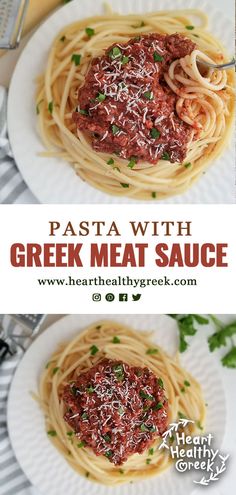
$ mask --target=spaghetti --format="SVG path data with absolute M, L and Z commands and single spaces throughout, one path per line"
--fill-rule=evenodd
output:
M 220 63 L 226 61 L 227 57 L 222 44 L 207 32 L 208 17 L 201 11 L 191 10 L 162 11 L 145 15 L 144 21 L 142 15 L 118 15 L 112 13 L 79 21 L 63 29 L 56 38 L 51 48 L 45 74 L 38 79 L 37 100 L 37 111 L 42 139 L 48 151 L 43 155 L 58 157 L 70 162 L 81 179 L 93 186 L 109 194 L 147 200 L 154 198 L 160 199 L 184 192 L 199 178 L 211 161 L 217 158 L 227 144 L 233 119 L 234 100 L 233 95 L 234 78 L 233 71 L 205 70 L 198 62 L 202 60 Z M 140 148 L 154 147 L 156 152 L 149 160 L 145 154 L 143 161 L 140 154 L 124 159 L 125 154 L 121 144 L 120 152 L 111 155 L 105 146 L 95 151 L 92 146 L 93 136 L 84 125 L 77 126 L 73 115 L 76 109 L 80 112 L 85 110 L 78 105 L 78 96 L 87 84 L 87 77 L 92 65 L 111 47 L 115 48 L 114 57 L 114 75 L 118 69 L 125 71 L 132 68 L 123 48 L 133 40 L 155 35 L 170 36 L 175 34 L 188 41 L 195 47 L 190 53 L 169 62 L 161 79 L 164 89 L 172 98 L 175 104 L 172 114 L 172 132 L 174 132 L 176 119 L 189 131 L 185 158 L 178 156 L 176 162 L 163 144 L 163 137 L 149 108 L 143 105 L 138 105 L 138 118 L 133 117 L 134 126 L 140 120 L 151 126 L 151 137 L 144 132 L 143 142 L 139 138 Z M 100 82 L 97 87 L 97 98 L 92 107 L 113 105 L 117 103 L 117 95 L 112 96 L 109 88 Z M 111 122 L 111 131 L 95 136 L 100 144 L 106 144 L 110 133 L 123 132 L 127 139 L 132 139 L 124 121 L 122 126 L 117 115 Z M 161 52 L 157 49 L 154 56 L 153 71 L 161 62 Z M 198 17 L 198 25 L 193 26 L 190 20 L 191 16 Z M 140 104 L 140 93 L 136 93 L 136 103 Z M 102 117 L 95 115 L 98 124 L 102 121 Z M 88 119 L 93 114 L 90 105 Z M 140 126 L 136 137 L 143 131 Z M 152 92 L 146 89 L 146 95 Z
M 69 464 L 79 473 L 94 481 L 113 486 L 135 480 L 143 479 L 160 473 L 171 466 L 171 461 L 167 454 L 158 448 L 161 440 L 152 424 L 157 424 L 161 434 L 168 423 L 180 417 L 188 417 L 196 422 L 187 430 L 192 434 L 203 428 L 205 420 L 205 406 L 200 386 L 194 378 L 180 366 L 178 359 L 169 357 L 162 349 L 151 342 L 147 332 L 135 332 L 130 328 L 112 321 L 103 321 L 92 325 L 77 336 L 70 342 L 61 346 L 52 357 L 41 376 L 38 399 L 45 415 L 46 427 L 50 439 Z M 88 420 L 89 414 L 93 415 L 92 422 L 96 426 L 97 414 L 93 412 L 94 403 L 99 396 L 99 407 L 105 407 L 102 404 L 103 394 L 107 393 L 106 386 L 101 395 L 101 390 L 109 374 L 103 375 L 104 369 L 108 373 L 108 368 L 111 362 L 118 363 L 114 369 L 118 379 L 112 381 L 122 388 L 126 372 L 130 375 L 132 368 L 141 381 L 140 390 L 133 404 L 136 415 L 140 413 L 139 400 L 142 404 L 141 409 L 145 409 L 145 414 L 151 414 L 151 422 L 147 419 L 140 426 L 144 441 L 147 441 L 146 449 L 140 448 L 139 453 L 130 452 L 122 466 L 116 465 L 113 459 L 109 459 L 100 444 L 99 431 L 95 434 Z M 77 393 L 82 394 L 82 383 L 89 394 L 79 397 L 84 409 L 79 413 L 73 409 L 77 400 Z M 118 412 L 122 407 L 122 415 L 125 414 L 125 400 L 123 394 L 122 404 L 115 404 Z M 111 443 L 111 435 L 115 435 L 118 430 L 114 429 L 109 435 L 103 433 L 103 437 Z M 92 448 L 82 440 L 85 438 L 94 439 L 95 443 Z M 153 389 L 148 388 L 145 381 L 151 377 Z M 127 363 L 121 370 L 120 361 Z M 124 462 L 116 458 L 117 465 Z M 135 397 L 137 386 L 131 394 Z M 76 421 L 80 421 L 79 426 L 76 431 Z M 126 454 L 121 450 L 124 461 Z M 155 386 L 153 379 L 154 375 L 157 381 Z M 129 388 L 126 393 L 127 398 L 130 392 Z M 108 400 L 107 406 L 112 407 Z M 107 447 L 106 452 L 111 452 Z

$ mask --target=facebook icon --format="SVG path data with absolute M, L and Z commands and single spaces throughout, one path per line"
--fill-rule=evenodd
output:
M 126 293 L 122 294 L 119 294 L 119 301 L 124 302 L 128 301 L 128 294 L 124 294 Z

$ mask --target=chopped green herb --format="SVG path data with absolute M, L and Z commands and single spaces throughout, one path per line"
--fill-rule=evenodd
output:
M 81 441 L 81 442 L 77 444 L 78 449 L 79 448 L 82 448 L 87 444 L 83 441 Z
M 155 432 L 156 431 L 156 427 L 154 425 L 150 427 L 149 428 L 150 433 L 151 432 Z
M 113 370 L 115 374 L 117 380 L 119 381 L 123 381 L 124 379 L 124 369 L 122 364 L 118 364 L 114 366 L 113 365 Z
M 40 107 L 39 109 L 40 104 L 45 100 L 42 99 L 37 103 L 36 108 L 36 114 L 39 115 L 40 113 Z
M 131 26 L 135 29 L 140 28 L 145 26 L 145 22 L 143 21 L 141 21 L 140 24 L 135 25 Z
M 106 99 L 106 95 L 101 93 L 99 93 L 96 99 L 100 102 L 102 102 Z
M 129 188 L 129 184 L 124 183 L 120 183 L 120 185 L 124 188 Z
M 45 369 L 48 369 L 52 362 L 50 361 L 46 364 Z
M 139 370 L 135 370 L 135 375 L 139 377 L 142 376 L 142 371 L 138 369 Z
M 105 441 L 109 443 L 111 440 L 111 438 L 109 434 L 105 434 L 103 437 Z
M 152 198 L 155 199 L 156 197 L 156 192 L 152 192 Z
M 56 436 L 57 436 L 57 434 L 55 430 L 51 430 L 47 431 L 47 433 L 48 435 L 53 437 Z
M 150 448 L 148 452 L 148 455 L 152 455 L 150 456 L 154 455 L 154 448 Z
M 91 354 L 93 356 L 99 351 L 98 347 L 96 345 L 92 345 L 90 348 Z
M 101 325 L 99 325 L 95 327 L 98 331 L 99 330 L 101 329 Z
M 158 353 L 158 349 L 156 348 L 149 348 L 148 350 L 147 348 L 146 354 L 149 355 L 154 355 Z
M 151 459 L 149 458 L 146 459 L 146 463 L 148 466 L 151 462 Z
M 196 423 L 197 427 L 199 430 L 203 430 L 203 428 L 200 422 L 201 421 L 197 421 Z
M 152 138 L 155 139 L 159 138 L 161 134 L 160 131 L 159 132 L 156 128 L 152 128 L 150 132 Z
M 109 458 L 112 456 L 113 452 L 110 450 L 106 452 L 105 455 L 108 459 Z
M 128 164 L 128 168 L 133 169 L 137 162 L 136 158 L 135 157 L 131 157 L 131 158 Z
M 85 390 L 89 393 L 93 393 L 95 389 L 93 389 L 95 388 L 91 386 L 89 387 Z
M 193 36 L 199 38 L 199 35 L 195 34 L 193 34 Z
M 64 42 L 66 38 L 66 36 L 62 36 L 60 39 L 61 42 Z
M 115 46 L 109 53 L 109 57 L 114 60 L 115 59 L 121 56 L 122 54 L 122 53 L 119 47 Z
M 153 100 L 154 96 L 153 98 L 153 93 L 150 91 L 146 91 L 148 92 L 144 92 L 144 97 L 149 100 Z
M 119 469 L 119 473 L 122 474 L 124 474 L 124 470 L 123 469 Z
M 88 472 L 85 473 L 86 478 L 88 478 L 90 475 L 90 473 Z
M 124 55 L 121 61 L 122 65 L 126 65 L 129 61 L 129 57 L 125 56 Z
M 161 56 L 155 51 L 153 55 L 153 58 L 155 62 L 159 62 L 163 61 L 163 57 Z
M 85 411 L 81 416 L 81 418 L 86 420 L 87 418 L 88 420 L 88 415 Z
M 123 407 L 119 407 L 118 411 L 119 415 L 123 415 L 124 411 Z
M 50 101 L 48 105 L 48 110 L 51 115 L 53 113 L 53 109 L 54 105 L 53 101 Z
M 143 412 L 147 412 L 150 408 L 152 406 L 149 405 L 144 407 L 143 408 Z
M 163 380 L 160 378 L 158 378 L 157 381 L 158 385 L 163 389 L 164 387 Z
M 136 40 L 137 42 L 140 41 L 141 37 L 142 36 L 138 36 L 133 38 L 135 42 Z
M 117 167 L 113 167 L 113 170 L 118 170 L 116 171 L 120 172 L 120 169 Z
M 116 344 L 120 343 L 120 338 L 116 336 L 114 336 L 112 342 L 112 343 Z
M 144 423 L 142 425 L 141 423 L 140 429 L 142 432 L 146 432 L 150 430 L 149 429 Z
M 180 389 L 181 393 L 185 393 L 185 387 L 183 387 Z
M 60 368 L 59 367 L 55 367 L 52 371 L 53 376 L 54 375 L 58 372 Z
M 113 135 L 116 135 L 120 130 L 118 126 L 114 125 L 112 125 L 112 131 Z
M 140 397 L 143 398 L 144 398 L 148 400 L 154 400 L 154 397 L 152 395 L 145 393 L 142 389 L 139 394 Z
M 193 30 L 194 28 L 194 26 L 190 25 L 184 27 L 188 30 Z
M 164 152 L 162 155 L 161 159 L 164 160 L 168 160 L 166 161 L 170 160 L 170 157 L 168 152 Z
M 84 109 L 82 109 L 78 112 L 82 115 L 88 115 L 88 111 Z
M 71 391 L 74 396 L 78 396 L 77 395 L 79 389 L 75 386 L 74 385 L 71 387 Z
M 185 166 L 183 167 L 187 168 L 191 167 L 192 163 L 191 165 L 191 162 L 189 162 L 183 165 Z
M 81 61 L 81 55 L 79 54 L 73 54 L 71 58 L 71 61 L 75 63 L 76 66 L 79 66 Z
M 184 383 L 184 384 L 186 387 L 190 387 L 191 385 L 189 381 L 185 380 Z
M 186 419 L 186 417 L 182 412 L 178 411 L 178 417 L 181 419 Z
M 93 28 L 87 27 L 85 30 L 85 31 L 87 35 L 87 36 L 91 37 L 95 34 L 95 30 Z
M 114 163 L 114 159 L 110 158 L 107 162 L 108 165 L 113 165 Z
M 159 410 L 163 408 L 163 403 L 162 402 L 158 402 L 153 408 L 153 410 Z
M 74 434 L 74 432 L 72 431 L 68 431 L 67 434 L 68 437 L 72 437 Z

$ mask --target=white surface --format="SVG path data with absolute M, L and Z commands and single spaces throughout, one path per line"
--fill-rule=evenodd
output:
M 110 489 L 101 485 L 92 483 L 76 474 L 68 465 L 49 441 L 45 432 L 43 415 L 40 410 L 38 405 L 28 393 L 36 390 L 40 373 L 52 353 L 60 342 L 70 338 L 90 323 L 102 319 L 104 315 L 79 315 L 63 318 L 39 336 L 26 353 L 19 366 L 13 380 L 9 396 L 8 409 L 8 424 L 11 441 L 17 458 L 29 479 L 40 491 L 44 495 L 76 495 L 81 492 L 85 495 L 105 495 L 110 493 Z M 208 404 L 206 430 L 214 434 L 216 445 L 220 448 L 225 427 L 225 403 L 223 387 L 218 371 L 218 367 L 210 355 L 206 342 L 199 331 L 197 335 L 193 340 L 190 349 L 181 356 L 181 363 L 201 383 L 205 399 Z M 113 495 L 141 495 L 144 491 L 148 495 L 154 495 L 158 486 L 158 495 L 189 495 L 194 486 L 191 482 L 186 481 L 185 476 L 177 474 L 173 467 L 161 476 L 142 482 L 135 483 L 112 489 Z M 131 325 L 137 329 L 144 330 L 151 329 L 155 330 L 154 341 L 160 345 L 171 354 L 177 350 L 177 335 L 175 322 L 165 316 L 144 315 L 140 316 L 123 316 L 119 315 L 112 318 Z M 200 479 L 201 473 L 191 473 L 192 479 Z
M 49 48 L 57 32 L 67 24 L 77 19 L 102 13 L 103 0 L 94 1 L 90 0 L 82 0 L 70 3 L 56 13 L 42 25 L 32 38 L 23 53 L 18 63 L 11 83 L 8 109 L 9 129 L 11 142 L 16 161 L 25 180 L 34 194 L 43 203 L 117 203 L 117 198 L 105 194 L 93 188 L 79 179 L 72 168 L 68 164 L 61 160 L 51 158 L 47 159 L 38 156 L 39 152 L 43 150 L 41 142 L 36 130 L 35 104 L 34 100 L 35 90 L 34 79 L 44 69 Z M 220 159 L 215 162 L 192 188 L 184 194 L 165 201 L 167 203 L 235 203 L 234 158 L 235 154 L 233 146 L 229 146 Z M 229 52 L 233 53 L 233 42 L 234 36 L 233 23 L 225 18 L 222 7 L 221 2 L 217 2 L 222 11 L 212 10 L 212 3 L 215 9 L 216 2 L 209 1 L 187 0 L 128 0 L 110 0 L 110 4 L 121 13 L 152 11 L 156 9 L 186 8 L 191 7 L 200 8 L 210 15 L 210 30 L 223 41 Z M 119 202 L 126 203 L 135 201 L 120 197 Z M 232 11 L 232 3 L 226 2 L 231 8 L 226 12 Z
M 236 229 L 228 227 L 235 225 L 236 205 L 175 205 L 158 205 L 152 208 L 148 205 L 143 205 L 141 209 L 135 205 L 113 205 L 81 205 L 67 205 L 19 205 L 17 209 L 8 205 L 1 205 L 0 232 L 4 233 L 1 244 L 0 257 L 0 291 L 3 295 L 0 299 L 0 313 L 22 313 L 30 311 L 34 313 L 103 313 L 189 313 L 216 313 L 219 309 L 224 313 L 235 312 L 236 236 Z M 32 243 L 40 243 L 42 253 L 31 261 Z M 50 222 L 59 222 L 60 227 L 55 233 L 55 237 L 50 236 Z M 119 301 L 119 293 L 127 293 L 129 299 L 125 303 Z M 136 228 L 141 225 L 146 232 L 143 236 L 140 231 L 135 235 L 132 225 Z M 82 222 L 86 222 L 89 230 L 88 236 L 83 236 Z M 211 259 L 215 266 L 205 267 L 205 248 L 207 252 L 207 262 Z M 106 297 L 111 291 L 115 297 L 112 302 L 107 301 Z M 186 236 L 186 221 L 191 223 L 189 235 Z M 75 232 L 73 236 L 67 227 L 69 220 Z M 99 293 L 101 298 L 100 303 L 93 299 L 93 295 Z M 133 301 L 133 294 L 142 294 L 139 301 Z M 112 228 L 114 221 L 117 228 L 117 236 Z M 188 247 L 190 249 L 191 263 L 189 267 Z M 162 243 L 167 244 L 167 249 L 162 250 Z M 81 248 L 81 253 L 77 256 L 75 251 Z M 167 255 L 167 260 L 163 258 L 162 251 Z M 171 231 L 168 238 L 167 225 Z M 47 249 L 50 254 L 50 261 L 47 256 Z M 181 235 L 177 234 L 181 225 Z M 17 243 L 24 245 L 18 249 Z M 67 254 L 71 252 L 70 262 Z M 142 249 L 145 255 L 142 261 Z M 14 261 L 14 253 L 18 257 Z M 99 236 L 98 225 L 101 227 Z

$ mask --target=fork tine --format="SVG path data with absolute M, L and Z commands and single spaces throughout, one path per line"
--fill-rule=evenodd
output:
M 233 58 L 230 62 L 222 64 L 213 64 L 201 59 L 197 59 L 199 63 L 207 67 L 214 69 L 225 70 L 235 67 L 235 59 Z

